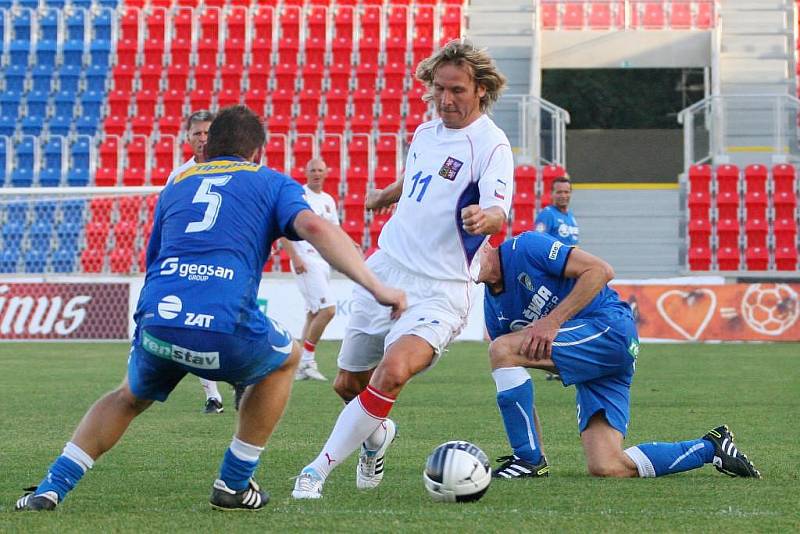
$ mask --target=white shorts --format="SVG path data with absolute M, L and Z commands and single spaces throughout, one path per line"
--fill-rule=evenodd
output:
M 470 306 L 470 282 L 435 280 L 409 271 L 389 257 L 385 252 L 378 250 L 367 260 L 367 264 L 380 280 L 390 286 L 402 289 L 406 292 L 408 308 L 396 322 L 390 318 L 390 308 L 381 305 L 361 286 L 354 287 L 350 318 L 344 337 L 338 360 L 338 367 L 346 371 L 359 372 L 374 369 L 382 359 L 386 348 L 403 335 L 416 335 L 430 344 L 437 359 L 450 342 L 456 338 L 466 323 Z
M 301 274 L 295 274 L 295 278 L 299 289 L 304 299 L 306 310 L 311 313 L 316 313 L 321 309 L 337 305 L 330 286 L 330 267 L 325 261 L 310 261 L 306 260 L 304 264 L 307 271 Z

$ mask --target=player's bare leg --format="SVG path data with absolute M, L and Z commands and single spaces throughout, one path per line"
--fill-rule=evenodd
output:
M 339 369 L 336 377 L 334 381 L 333 387 L 337 394 L 342 398 L 345 403 L 349 402 L 360 394 L 368 385 L 375 369 L 365 371 L 355 372 Z
M 295 380 L 301 380 L 310 379 L 323 381 L 327 379 L 319 372 L 315 358 L 315 349 L 325 329 L 335 315 L 335 306 L 329 306 L 320 309 L 316 312 L 307 312 L 306 319 L 303 330 L 303 353 L 296 373 Z
M 581 434 L 581 439 L 586 459 L 588 472 L 593 476 L 621 478 L 638 477 L 639 475 L 636 465 L 623 451 L 623 436 L 620 432 L 609 425 L 603 413 L 598 412 L 590 420 L 586 428 Z
M 409 379 L 431 365 L 434 355 L 434 349 L 422 338 L 412 335 L 404 335 L 389 346 L 381 362 L 376 368 L 367 387 L 357 396 L 355 401 L 348 403 L 340 415 L 329 438 L 318 457 L 301 471 L 292 494 L 296 498 L 321 498 L 322 486 L 329 473 L 365 442 L 385 421 L 397 396 Z M 371 456 L 375 458 L 373 475 L 378 474 L 378 483 L 383 473 L 377 473 L 378 458 L 382 459 L 394 435 L 394 424 L 387 422 L 383 442 Z M 375 487 L 376 483 L 362 487 Z M 359 470 L 362 463 L 360 457 Z

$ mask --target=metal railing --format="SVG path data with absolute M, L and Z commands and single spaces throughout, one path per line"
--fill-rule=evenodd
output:
M 495 106 L 494 111 L 496 116 L 504 114 L 508 121 L 498 121 L 506 132 L 516 153 L 518 162 L 539 165 L 557 164 L 565 167 L 566 161 L 566 128 L 570 121 L 570 116 L 567 111 L 548 101 L 533 95 L 505 94 Z
M 687 172 L 692 164 L 709 163 L 728 157 L 733 153 L 769 153 L 773 162 L 800 162 L 800 137 L 798 133 L 798 119 L 800 115 L 800 99 L 788 94 L 754 94 L 750 95 L 712 95 L 681 111 L 678 116 L 678 122 L 683 125 L 684 139 L 684 168 Z

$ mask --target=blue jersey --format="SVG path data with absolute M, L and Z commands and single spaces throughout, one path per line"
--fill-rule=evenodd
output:
M 499 249 L 501 268 L 503 275 L 503 290 L 498 294 L 493 294 L 487 285 L 485 292 L 484 305 L 485 320 L 488 332 L 492 339 L 519 329 L 546 315 L 566 297 L 576 284 L 576 279 L 563 277 L 568 257 L 573 249 L 548 235 L 535 232 L 525 232 L 500 245 Z M 620 311 L 631 313 L 628 305 L 620 300 L 615 291 L 605 286 L 593 300 L 571 319 L 594 318 L 619 315 Z
M 550 205 L 542 210 L 538 215 L 535 222 L 535 230 L 552 236 L 556 239 L 567 245 L 579 245 L 579 230 L 577 222 L 572 212 L 568 210 L 566 214 L 554 206 Z
M 257 294 L 263 268 L 274 240 L 283 236 L 295 240 L 300 239 L 293 230 L 293 222 L 298 212 L 310 208 L 303 198 L 303 188 L 291 178 L 240 158 L 225 156 L 196 165 L 179 176 L 162 191 L 156 208 L 152 233 L 147 251 L 147 270 L 135 317 L 138 326 L 162 326 L 249 335 L 261 335 L 269 329 L 267 320 L 257 307 Z

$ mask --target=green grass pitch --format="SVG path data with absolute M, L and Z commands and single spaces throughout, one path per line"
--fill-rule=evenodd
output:
M 191 531 L 230 532 L 389 532 L 680 531 L 787 532 L 800 530 L 800 426 L 794 418 L 800 414 L 800 347 L 796 344 L 752 345 L 643 345 L 632 392 L 632 418 L 627 443 L 695 438 L 722 422 L 730 425 L 740 446 L 763 473 L 764 480 L 730 479 L 710 467 L 661 479 L 609 480 L 588 478 L 575 425 L 574 391 L 534 374 L 536 399 L 544 427 L 544 445 L 553 468 L 550 479 L 493 482 L 482 501 L 470 504 L 436 504 L 428 499 L 420 477 L 425 459 L 434 446 L 451 439 L 472 440 L 493 457 L 508 453 L 483 343 L 456 343 L 433 370 L 414 379 L 401 396 L 392 413 L 399 426 L 399 436 L 387 456 L 387 472 L 382 486 L 370 492 L 357 492 L 354 482 L 355 457 L 331 475 L 321 502 L 294 502 L 289 496 L 297 471 L 318 452 L 342 406 L 329 384 L 297 382 L 286 413 L 264 454 L 256 477 L 272 496 L 269 506 L 257 513 L 219 513 L 211 510 L 206 501 L 220 460 L 235 428 L 231 389 L 223 384 L 226 412 L 220 415 L 202 415 L 203 394 L 196 379 L 187 376 L 165 404 L 157 404 L 135 421 L 119 445 L 99 461 L 55 514 L 14 513 L 13 504 L 24 486 L 38 483 L 52 459 L 58 454 L 85 410 L 97 397 L 118 384 L 125 370 L 127 347 L 123 344 L 33 344 L 3 343 L 0 354 L 0 532 L 166 532 Z M 322 343 L 318 352 L 322 372 L 333 377 L 338 343 Z

